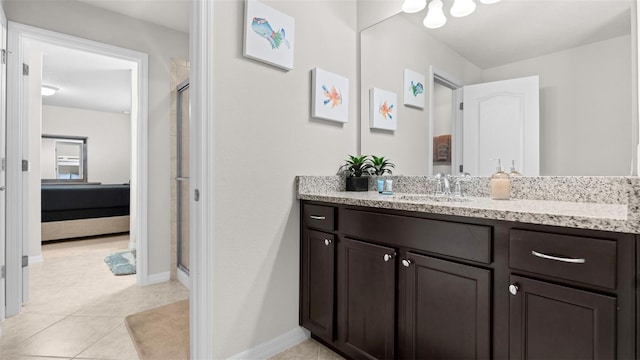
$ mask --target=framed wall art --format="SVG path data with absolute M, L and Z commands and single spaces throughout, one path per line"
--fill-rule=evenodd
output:
M 345 123 L 348 121 L 349 101 L 349 79 L 319 68 L 314 68 L 312 71 L 312 117 Z
M 245 18 L 244 41 L 243 56 L 260 61 L 288 70 L 293 70 L 294 52 L 295 22 L 293 17 L 287 15 L 255 0 L 247 0 L 245 4 Z
M 372 88 L 370 91 L 370 128 L 374 129 L 393 130 L 397 130 L 398 111 L 397 110 L 397 95 L 395 93 L 377 88 Z
M 423 109 L 425 104 L 425 76 L 412 70 L 406 69 L 404 71 L 404 105 L 410 106 L 418 108 Z

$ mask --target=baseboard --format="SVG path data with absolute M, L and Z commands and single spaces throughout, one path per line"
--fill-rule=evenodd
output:
M 170 280 L 170 273 L 168 270 L 167 272 L 158 273 L 154 274 L 151 274 L 148 276 L 146 284 L 151 285 L 166 282 Z
M 33 264 L 42 263 L 43 261 L 43 256 L 41 255 L 37 256 L 29 256 L 29 264 Z
M 177 280 L 184 286 L 188 289 L 190 289 L 190 284 L 189 275 L 183 270 L 179 267 L 177 269 L 176 276 Z
M 296 345 L 306 340 L 310 337 L 309 331 L 301 327 L 297 327 L 278 337 L 237 354 L 227 359 L 228 360 L 262 359 L 267 359 L 286 350 L 291 347 Z

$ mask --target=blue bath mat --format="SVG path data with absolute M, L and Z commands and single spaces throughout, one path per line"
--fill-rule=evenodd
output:
M 104 261 L 108 266 L 114 275 L 128 275 L 136 273 L 136 268 L 135 255 L 130 251 L 123 252 L 119 252 L 111 254 L 105 257 Z

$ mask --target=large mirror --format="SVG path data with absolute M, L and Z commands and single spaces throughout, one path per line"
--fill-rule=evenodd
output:
M 447 23 L 439 29 L 426 29 L 422 23 L 428 9 L 415 14 L 398 13 L 360 32 L 361 69 L 361 120 L 360 153 L 386 156 L 396 163 L 397 173 L 404 175 L 427 175 L 442 171 L 455 173 L 463 163 L 461 146 L 464 129 L 454 115 L 458 110 L 455 103 L 460 95 L 453 89 L 469 85 L 535 76 L 539 78 L 539 175 L 602 175 L 621 176 L 633 174 L 638 136 L 636 66 L 635 26 L 632 15 L 636 10 L 631 0 L 567 0 L 561 1 L 505 0 L 489 5 L 476 1 L 477 7 L 473 14 L 456 19 L 448 13 L 454 0 L 443 0 Z M 369 128 L 369 91 L 373 87 L 395 92 L 398 96 L 397 131 L 378 130 Z M 406 68 L 425 75 L 425 105 L 423 109 L 403 105 L 403 73 Z M 441 150 L 447 135 L 451 135 L 452 160 L 447 161 Z

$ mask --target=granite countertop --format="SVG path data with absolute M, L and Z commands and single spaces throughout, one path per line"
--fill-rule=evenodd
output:
M 622 195 L 619 202 L 604 201 L 598 202 L 537 199 L 492 200 L 487 196 L 466 196 L 463 201 L 449 201 L 424 194 L 409 192 L 410 188 L 402 189 L 408 192 L 398 192 L 392 195 L 381 195 L 377 191 L 359 192 L 338 191 L 335 187 L 299 186 L 297 194 L 298 199 L 366 207 L 389 209 L 468 217 L 491 219 L 578 228 L 640 234 L 640 222 L 637 215 L 633 210 L 637 209 L 636 205 L 631 206 Z M 312 179 L 317 182 L 318 178 Z

